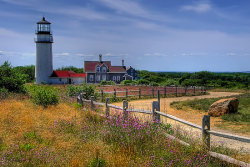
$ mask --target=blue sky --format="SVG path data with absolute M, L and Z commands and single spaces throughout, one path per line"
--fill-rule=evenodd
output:
M 0 0 L 0 64 L 7 60 L 14 66 L 35 64 L 35 43 L 34 43 L 36 23 L 44 16 L 52 23 L 52 27 L 54 39 L 53 48 L 54 64 L 54 68 L 71 65 L 79 67 L 83 67 L 84 60 L 97 60 L 99 53 L 103 53 L 103 60 L 112 60 L 112 65 L 121 65 L 121 59 L 125 59 L 125 64 L 130 65 L 140 70 L 161 71 L 199 71 L 203 70 L 214 71 L 250 71 L 250 0 L 244 0 L 128 0 L 12 0 Z

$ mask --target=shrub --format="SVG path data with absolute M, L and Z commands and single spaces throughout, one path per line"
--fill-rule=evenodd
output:
M 40 105 L 46 107 L 50 105 L 55 105 L 59 103 L 59 98 L 58 96 L 54 91 L 46 89 L 38 89 L 38 91 L 37 89 L 32 97 L 34 103 L 38 105 Z
M 91 160 L 88 166 L 89 167 L 105 167 L 106 165 L 106 161 L 103 159 L 95 158 Z
M 138 85 L 149 85 L 150 82 L 148 80 L 144 79 L 141 79 L 136 81 Z
M 18 66 L 13 68 L 13 70 L 22 74 L 26 74 L 26 81 L 30 83 L 34 81 L 35 77 L 35 67 L 34 65 L 31 65 L 27 66 Z
M 104 80 L 100 82 L 100 85 L 114 85 L 117 84 L 113 81 L 108 81 Z
M 159 86 L 159 84 L 155 82 L 150 82 L 150 86 Z
M 67 95 L 71 97 L 79 95 L 79 93 L 83 93 L 83 98 L 86 99 L 90 99 L 91 96 L 94 96 L 96 99 L 98 95 L 97 94 L 96 92 L 95 94 L 95 87 L 94 85 L 90 85 L 82 84 L 84 85 L 77 86 L 71 85 L 67 86 Z
M 137 82 L 130 80 L 124 80 L 119 84 L 126 85 L 133 85 Z
M 56 92 L 52 88 L 43 86 L 33 85 L 29 85 L 25 87 L 25 89 L 28 94 L 32 99 L 32 100 L 35 104 L 40 105 L 44 107 L 48 107 L 50 105 L 55 105 L 59 103 L 59 97 Z
M 4 99 L 4 98 L 8 97 L 9 93 L 7 89 L 5 88 L 0 88 L 0 99 Z
M 22 92 L 24 87 L 23 85 L 27 82 L 26 81 L 27 75 L 26 74 L 22 74 L 13 69 L 9 63 L 7 62 L 4 63 L 4 64 L 0 66 L 0 88 L 6 87 L 5 88 L 10 92 Z

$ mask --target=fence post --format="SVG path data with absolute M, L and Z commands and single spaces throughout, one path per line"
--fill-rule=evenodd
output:
M 83 99 L 82 101 L 83 96 L 82 98 L 82 93 L 80 93 L 77 98 L 77 103 L 83 105 Z
M 176 98 L 178 95 L 178 86 L 176 86 Z
M 106 98 L 106 104 L 105 102 L 106 110 L 106 115 L 108 118 L 109 114 L 109 105 L 108 107 L 109 102 L 109 98 Z
M 158 90 L 157 93 L 157 98 L 160 105 L 160 90 Z
M 139 99 L 141 99 L 141 88 L 139 88 Z
M 166 86 L 164 86 L 164 96 L 166 99 L 167 90 Z
M 128 89 L 126 87 L 126 98 L 128 98 Z
M 101 90 L 101 102 L 105 101 L 104 100 L 104 92 L 105 91 Z
M 123 118 L 125 118 L 126 119 L 128 115 L 127 111 L 128 105 L 128 103 L 125 99 L 123 102 Z
M 202 119 L 202 135 L 203 141 L 204 141 L 206 145 L 208 150 L 210 150 L 210 134 L 205 130 L 210 130 L 210 116 L 208 115 L 204 115 Z M 206 127 L 208 128 L 205 128 Z
M 153 121 L 159 123 L 160 123 L 160 115 L 155 112 L 156 111 L 160 111 L 159 105 L 160 106 L 158 101 L 153 101 L 152 104 L 152 110 L 153 116 L 152 114 L 153 118 Z
M 152 87 L 152 95 L 154 99 L 154 87 Z
M 114 89 L 114 98 L 116 98 L 116 89 Z
M 94 96 L 91 96 L 91 109 L 94 109 Z
M 194 85 L 194 96 L 196 92 L 195 87 Z

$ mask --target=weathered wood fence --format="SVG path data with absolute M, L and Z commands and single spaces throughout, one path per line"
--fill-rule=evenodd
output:
M 142 88 L 140 87 L 137 89 L 132 90 L 128 90 L 128 88 L 123 88 L 126 90 L 117 90 L 117 88 L 116 88 L 111 91 L 107 91 L 104 89 L 102 87 L 99 93 L 101 98 L 101 101 L 104 101 L 104 98 L 108 96 L 112 96 L 115 98 L 123 98 L 134 97 L 138 97 L 139 99 L 146 96 L 156 97 L 157 96 L 157 92 L 159 91 L 162 97 L 167 97 L 167 95 L 173 95 L 177 97 L 179 95 L 189 95 L 206 94 L 206 87 L 195 87 L 197 86 L 189 87 L 179 87 L 177 86 L 173 87 L 169 87 L 166 86 L 162 87 L 146 87 Z
M 105 107 L 105 113 L 108 117 L 110 114 L 110 108 L 114 108 L 114 109 L 122 111 L 124 119 L 125 118 L 127 117 L 129 112 L 132 112 L 148 114 L 152 115 L 152 118 L 154 122 L 156 122 L 160 123 L 161 121 L 161 117 L 163 117 L 171 119 L 191 127 L 194 128 L 201 130 L 203 141 L 206 146 L 207 149 L 210 156 L 217 158 L 232 164 L 239 165 L 245 167 L 250 167 L 250 164 L 245 162 L 240 161 L 225 155 L 210 151 L 210 135 L 213 135 L 246 143 L 250 143 L 250 138 L 245 137 L 231 134 L 214 131 L 210 130 L 210 116 L 208 115 L 204 115 L 201 121 L 202 122 L 202 126 L 189 122 L 169 114 L 160 112 L 160 91 L 157 92 L 158 101 L 153 101 L 152 104 L 152 110 L 145 110 L 128 108 L 128 103 L 125 99 L 123 102 L 123 107 L 120 107 L 115 105 L 109 104 L 109 98 L 106 98 L 106 102 L 104 103 L 94 101 L 94 97 L 91 97 L 91 100 L 87 100 L 83 99 L 81 94 L 79 95 L 77 99 L 78 103 L 82 104 L 85 102 L 90 103 L 92 109 L 95 109 L 96 105 Z M 171 135 L 167 134 L 166 133 L 166 137 L 173 139 L 182 144 L 187 146 L 191 145 Z

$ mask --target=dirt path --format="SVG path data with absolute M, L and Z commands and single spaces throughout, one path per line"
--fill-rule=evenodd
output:
M 185 97 L 163 98 L 161 100 L 161 112 L 167 113 L 173 115 L 177 117 L 196 124 L 201 125 L 202 116 L 206 114 L 207 113 L 200 113 L 196 111 L 192 110 L 189 111 L 177 110 L 170 107 L 170 103 L 174 101 L 182 101 L 196 99 L 212 98 L 223 97 L 228 96 L 237 95 L 240 93 L 226 92 L 210 92 L 210 94 L 209 95 L 197 96 Z M 250 144 L 245 143 L 219 137 L 211 135 L 211 141 L 213 145 L 220 145 L 222 144 L 230 148 L 238 149 L 242 151 L 243 152 L 250 153 Z M 163 118 L 162 121 L 170 123 L 173 127 L 177 127 L 186 133 L 187 133 L 193 136 L 197 136 L 200 137 L 201 135 L 201 131 L 190 127 L 172 120 Z M 143 100 L 138 100 L 129 102 L 129 108 L 143 109 L 147 110 L 151 110 L 152 106 L 152 101 L 156 101 L 157 99 L 145 99 Z M 211 130 L 216 130 L 222 132 L 240 135 L 250 137 L 250 135 L 237 133 L 226 130 L 218 129 L 220 128 L 215 127 L 215 125 L 221 122 L 221 118 L 217 118 L 211 117 Z M 137 114 L 144 119 L 148 118 L 142 114 L 141 114 Z M 122 106 L 122 103 L 114 103 L 115 105 Z

